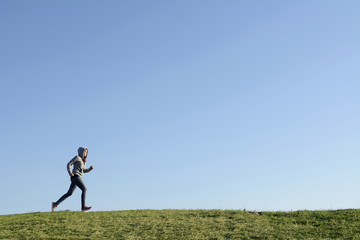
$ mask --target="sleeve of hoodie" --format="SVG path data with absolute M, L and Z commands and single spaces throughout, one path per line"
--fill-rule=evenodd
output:
M 93 169 L 88 168 L 83 170 L 85 174 L 86 173 L 87 173 L 91 171 Z
M 70 176 L 72 172 L 71 171 L 71 165 L 73 165 L 76 159 L 76 157 L 72 158 L 74 159 L 71 159 L 67 165 L 67 170 L 69 174 Z

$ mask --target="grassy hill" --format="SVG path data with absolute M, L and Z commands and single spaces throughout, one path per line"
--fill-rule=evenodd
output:
M 35 213 L 0 216 L 0 239 L 172 239 L 295 239 L 360 239 L 360 210 L 351 209 L 347 210 L 315 211 L 299 211 L 287 213 L 281 212 L 273 212 L 251 213 L 246 211 L 236 210 L 142 210 L 99 212 L 86 212 L 88 213 L 64 211 L 52 213 Z

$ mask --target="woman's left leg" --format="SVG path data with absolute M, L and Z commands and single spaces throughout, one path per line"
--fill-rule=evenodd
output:
M 86 205 L 85 206 L 86 194 L 87 189 L 81 177 L 76 177 L 72 179 L 72 182 L 78 186 L 82 191 L 81 199 L 82 209 L 84 209 Z

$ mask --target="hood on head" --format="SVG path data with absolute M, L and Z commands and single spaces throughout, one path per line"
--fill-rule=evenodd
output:
M 78 156 L 82 158 L 83 160 L 84 158 L 85 150 L 88 148 L 85 147 L 79 147 L 78 150 Z

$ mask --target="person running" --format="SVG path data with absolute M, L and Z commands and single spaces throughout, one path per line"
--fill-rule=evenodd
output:
M 81 199 L 82 211 L 87 211 L 91 209 L 91 207 L 87 207 L 85 204 L 86 193 L 87 189 L 85 185 L 82 180 L 82 177 L 83 173 L 87 173 L 94 169 L 93 168 L 92 164 L 87 170 L 85 167 L 86 160 L 88 153 L 88 149 L 84 147 L 79 147 L 78 151 L 78 155 L 73 158 L 67 165 L 67 170 L 71 178 L 71 184 L 67 193 L 66 193 L 56 202 L 52 202 L 52 212 L 54 212 L 54 209 L 63 201 L 67 198 L 72 195 L 76 188 L 77 187 L 79 187 L 82 191 Z M 71 172 L 71 167 L 73 164 L 73 169 Z

